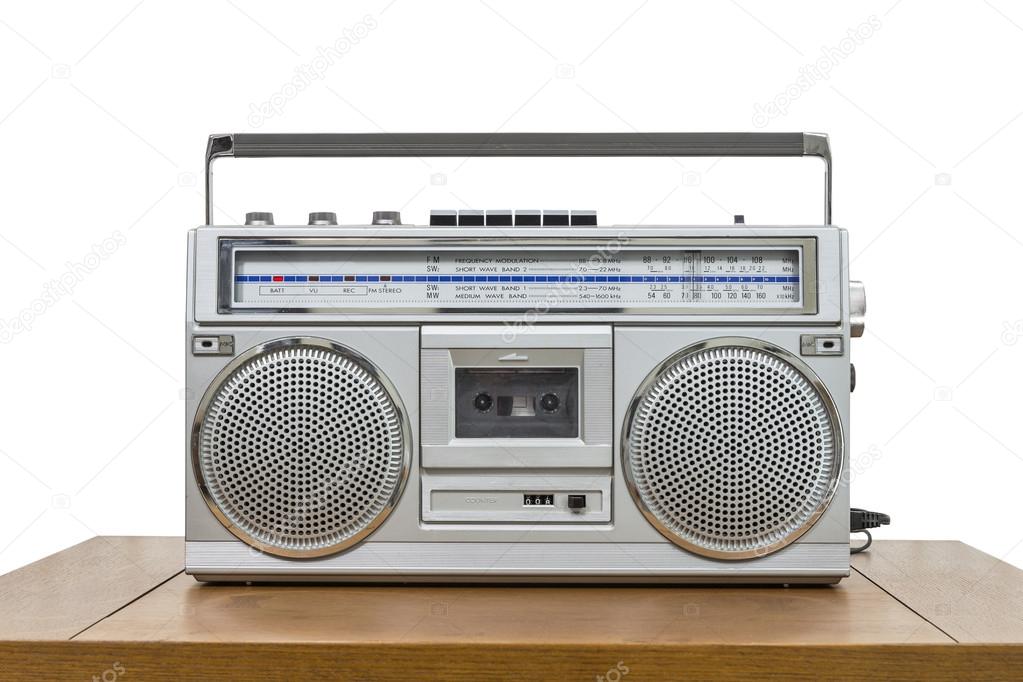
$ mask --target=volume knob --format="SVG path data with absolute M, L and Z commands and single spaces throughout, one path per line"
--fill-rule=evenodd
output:
M 333 212 L 309 212 L 308 223 L 310 225 L 337 225 L 337 215 Z
M 372 217 L 372 225 L 401 225 L 401 221 L 400 212 L 396 211 L 374 211 Z
M 274 225 L 273 213 L 269 212 L 248 212 L 245 216 L 245 225 L 250 226 L 258 226 L 263 225 L 270 226 Z

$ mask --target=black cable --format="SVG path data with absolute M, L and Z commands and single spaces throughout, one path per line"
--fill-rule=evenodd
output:
M 861 552 L 867 549 L 872 543 L 872 536 L 868 529 L 877 528 L 883 525 L 889 525 L 891 520 L 889 515 L 859 508 L 850 508 L 850 533 L 862 533 L 867 536 L 867 540 L 863 545 L 850 548 L 850 553 L 853 554 Z
M 874 537 L 870 531 L 862 530 L 864 531 L 856 531 L 856 533 L 861 533 L 866 536 L 866 541 L 858 547 L 849 547 L 849 554 L 857 554 L 867 548 L 870 547 L 872 542 L 874 542 Z

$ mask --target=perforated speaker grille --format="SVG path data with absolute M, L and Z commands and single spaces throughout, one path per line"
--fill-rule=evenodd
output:
M 691 551 L 719 558 L 746 558 L 767 554 L 788 544 L 809 528 L 830 501 L 842 465 L 834 409 L 822 385 L 781 357 L 784 351 L 751 341 L 743 342 L 711 342 L 680 353 L 648 378 L 634 400 L 624 446 L 624 465 L 630 490 L 646 516 L 668 538 Z
M 210 389 L 193 444 L 197 470 L 210 506 L 233 533 L 264 551 L 291 556 L 315 556 L 333 552 L 357 542 L 383 520 L 400 492 L 408 467 L 408 436 L 404 420 L 388 388 L 361 357 L 342 347 L 317 339 L 289 339 L 266 345 L 239 358 Z

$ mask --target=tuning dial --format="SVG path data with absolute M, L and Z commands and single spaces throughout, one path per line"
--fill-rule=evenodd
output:
M 372 218 L 372 225 L 401 225 L 401 221 L 400 212 L 396 211 L 374 211 Z
M 863 283 L 858 281 L 850 281 L 849 286 L 849 309 L 850 335 L 853 337 L 861 337 L 865 329 L 866 299 L 865 294 L 865 289 Z
M 256 226 L 263 225 L 270 226 L 274 225 L 273 214 L 270 212 L 248 212 L 245 216 L 245 225 L 250 226 Z
M 310 225 L 337 225 L 337 215 L 333 212 L 309 212 L 308 223 Z

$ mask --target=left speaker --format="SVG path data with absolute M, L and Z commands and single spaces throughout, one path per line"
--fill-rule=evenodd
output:
M 316 557 L 338 552 L 362 541 L 388 517 L 401 495 L 411 462 L 411 433 L 407 415 L 391 383 L 365 357 L 340 344 L 316 337 L 291 337 L 268 342 L 245 351 L 219 373 L 203 397 L 193 425 L 191 447 L 195 476 L 207 505 L 230 532 L 259 551 L 287 557 Z

